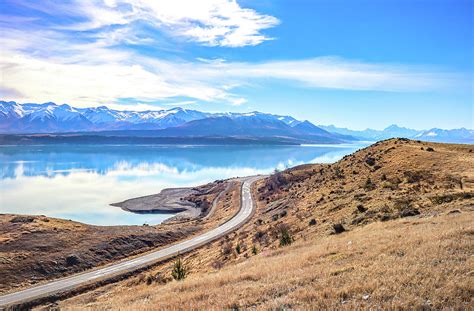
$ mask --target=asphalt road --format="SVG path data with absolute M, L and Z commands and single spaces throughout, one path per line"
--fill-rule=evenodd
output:
M 9 294 L 0 297 L 0 307 L 5 307 L 29 302 L 41 298 L 72 290 L 84 285 L 109 278 L 142 268 L 158 262 L 189 251 L 208 243 L 237 229 L 249 220 L 253 213 L 254 209 L 254 205 L 251 194 L 250 189 L 252 183 L 261 177 L 255 176 L 241 179 L 243 182 L 241 193 L 241 207 L 238 213 L 232 218 L 220 226 L 203 234 L 171 246 L 127 260 L 101 268 L 63 278 L 47 283 Z

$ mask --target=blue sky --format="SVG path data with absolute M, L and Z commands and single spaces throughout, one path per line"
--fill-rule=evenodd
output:
M 179 106 L 206 111 L 259 111 L 290 115 L 319 124 L 332 124 L 356 129 L 385 127 L 393 123 L 419 129 L 435 127 L 445 128 L 474 127 L 473 81 L 474 67 L 473 2 L 469 0 L 306 0 L 247 0 L 238 1 L 218 0 L 163 0 L 45 1 L 5 0 L 0 3 L 0 36 L 2 76 L 0 83 L 0 98 L 22 102 L 41 102 L 52 101 L 82 107 L 104 105 L 120 109 L 158 109 Z

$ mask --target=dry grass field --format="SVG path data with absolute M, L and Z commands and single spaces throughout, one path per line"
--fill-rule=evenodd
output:
M 183 281 L 173 281 L 170 275 L 172 263 L 167 262 L 132 278 L 43 308 L 116 310 L 195 309 L 424 309 L 473 309 L 474 279 L 474 216 L 474 146 L 425 143 L 400 139 L 392 139 L 372 145 L 349 156 L 332 165 L 304 165 L 275 174 L 259 182 L 254 188 L 254 195 L 257 200 L 257 211 L 252 221 L 234 233 L 182 257 L 190 275 Z M 291 245 L 281 246 L 284 235 Z M 227 199 L 227 204 L 235 203 L 235 192 L 232 199 Z
M 344 234 L 303 240 L 283 249 L 265 251 L 247 260 L 211 273 L 191 274 L 185 281 L 151 285 L 141 284 L 122 288 L 118 291 L 102 291 L 89 301 L 84 297 L 75 298 L 59 306 L 65 310 L 170 310 L 271 309 L 275 310 L 294 309 L 345 309 L 350 310 L 363 308 L 386 309 L 394 308 L 411 309 L 469 309 L 473 307 L 472 295 L 474 290 L 473 273 L 474 218 L 472 212 L 459 213 L 406 220 L 402 219 L 388 222 L 377 222 Z

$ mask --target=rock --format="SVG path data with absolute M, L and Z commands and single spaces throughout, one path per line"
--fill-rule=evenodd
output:
M 382 167 L 381 165 L 376 165 L 373 167 L 373 171 L 376 171 Z
M 406 208 L 400 212 L 400 217 L 410 217 L 415 216 L 420 214 L 419 210 L 418 210 L 414 208 Z
M 367 211 L 367 207 L 366 209 L 362 204 L 358 204 L 360 205 L 357 205 L 357 209 L 359 213 L 360 212 L 362 213 Z
M 371 157 L 367 157 L 369 158 L 366 158 L 365 162 L 370 166 L 376 165 L 375 164 L 375 159 Z
M 342 232 L 346 231 L 346 230 L 342 224 L 333 224 L 333 228 L 335 233 L 338 234 L 342 233 Z
M 66 260 L 66 264 L 70 266 L 75 265 L 80 263 L 80 258 L 76 255 L 72 254 L 74 255 L 71 255 L 67 256 Z
M 392 216 L 389 214 L 382 214 L 384 215 L 380 215 L 380 220 L 383 221 L 387 221 L 392 219 Z
M 35 219 L 34 217 L 30 216 L 17 216 L 10 220 L 11 223 L 30 223 L 34 221 Z

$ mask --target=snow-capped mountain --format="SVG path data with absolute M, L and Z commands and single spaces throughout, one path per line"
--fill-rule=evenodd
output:
M 214 136 L 227 137 L 234 136 L 257 137 L 270 137 L 289 138 L 295 142 L 306 143 L 320 142 L 337 143 L 358 140 L 376 141 L 396 137 L 403 137 L 428 141 L 462 143 L 474 143 L 474 130 L 464 129 L 445 130 L 436 128 L 426 131 L 420 131 L 392 125 L 382 130 L 367 129 L 363 131 L 358 131 L 332 126 L 317 126 L 308 121 L 301 121 L 289 116 L 283 116 L 258 112 L 238 113 L 209 113 L 180 108 L 142 111 L 126 111 L 111 109 L 105 106 L 90 108 L 76 108 L 66 104 L 60 105 L 50 102 L 42 104 L 29 103 L 21 104 L 10 102 L 0 101 L 0 133 L 18 134 L 47 133 L 92 132 L 101 135 L 138 136 L 171 137 L 180 137 Z
M 339 128 L 332 125 L 327 126 L 321 125 L 317 126 L 329 132 L 345 135 L 349 135 L 362 140 L 375 141 L 397 137 L 401 137 L 426 141 L 453 143 L 474 143 L 474 130 L 462 128 L 458 129 L 447 130 L 435 128 L 428 130 L 416 130 L 398 126 L 396 125 L 392 125 L 382 130 L 378 130 L 368 129 L 360 131 L 352 130 L 345 128 Z
M 179 108 L 173 108 L 166 110 L 132 111 L 125 111 L 110 109 L 105 106 L 90 108 L 75 108 L 65 104 L 59 105 L 54 103 L 34 104 L 19 104 L 15 102 L 0 101 L 0 133 L 39 133 L 118 130 L 156 130 L 179 126 L 188 122 L 208 118 L 226 117 L 233 120 L 244 120 L 248 119 L 254 122 L 280 122 L 292 127 L 302 123 L 290 116 L 281 116 L 257 112 L 243 113 L 207 113 L 194 110 Z
M 474 130 L 466 129 L 464 128 L 448 130 L 434 128 L 429 130 L 420 132 L 413 138 L 425 141 L 441 142 L 464 143 L 474 143 Z

